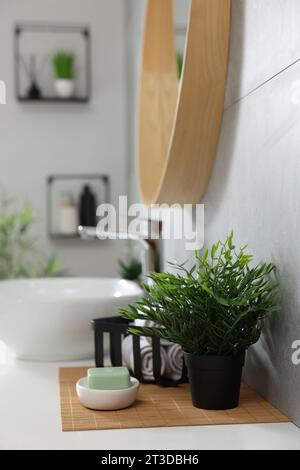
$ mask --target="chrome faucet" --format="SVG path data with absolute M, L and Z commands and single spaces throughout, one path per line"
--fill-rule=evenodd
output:
M 154 272 L 155 270 L 157 258 L 159 236 L 160 230 L 160 224 L 157 222 L 155 233 L 155 239 L 151 238 L 149 231 L 141 235 L 130 232 L 120 232 L 102 231 L 94 227 L 78 226 L 78 234 L 82 240 L 102 240 L 106 239 L 121 240 L 128 240 L 137 242 L 142 249 L 144 255 L 142 262 L 142 274 L 144 282 L 150 283 L 148 276 L 150 272 Z M 152 222 L 148 221 L 151 225 Z M 151 230 L 152 235 L 153 237 L 153 233 Z

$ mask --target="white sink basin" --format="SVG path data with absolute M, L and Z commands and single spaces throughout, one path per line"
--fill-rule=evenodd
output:
M 90 325 L 92 319 L 116 315 L 116 308 L 123 307 L 138 300 L 143 294 L 142 290 L 135 283 L 123 280 L 98 278 L 85 279 L 75 278 L 58 278 L 56 279 L 14 280 L 0 282 L 0 339 L 18 358 L 30 360 L 47 361 L 85 359 L 93 357 L 93 335 Z

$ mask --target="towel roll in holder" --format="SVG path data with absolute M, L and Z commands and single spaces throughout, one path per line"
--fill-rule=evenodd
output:
M 161 362 L 160 351 L 161 345 L 160 338 L 153 336 L 149 337 L 151 340 L 153 359 L 153 372 L 154 380 L 150 381 L 143 378 L 142 367 L 140 337 L 132 334 L 127 330 L 130 325 L 130 321 L 120 317 L 109 317 L 105 318 L 97 319 L 92 320 L 91 325 L 94 333 L 95 361 L 96 367 L 104 367 L 104 334 L 108 334 L 109 338 L 109 353 L 111 365 L 115 367 L 119 367 L 123 365 L 122 350 L 122 341 L 124 337 L 130 335 L 132 336 L 133 348 L 134 369 L 131 374 L 142 383 L 150 383 L 168 387 L 174 387 L 188 382 L 187 375 L 187 369 L 183 362 L 182 376 L 180 380 L 176 381 L 162 377 L 161 372 Z

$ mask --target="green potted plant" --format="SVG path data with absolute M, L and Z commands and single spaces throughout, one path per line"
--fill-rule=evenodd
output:
M 274 265 L 265 263 L 253 266 L 253 256 L 246 253 L 246 246 L 237 250 L 233 243 L 233 233 L 223 243 L 219 242 L 203 252 L 201 256 L 196 252 L 196 264 L 191 270 L 187 270 L 184 265 L 172 265 L 179 270 L 178 274 L 165 273 L 159 274 L 153 272 L 150 276 L 154 285 L 145 287 L 149 295 L 136 305 L 120 311 L 121 315 L 131 320 L 144 319 L 152 321 L 155 326 L 151 328 L 146 328 L 134 326 L 130 328 L 131 332 L 138 335 L 155 335 L 163 339 L 181 345 L 184 351 L 194 407 L 217 410 L 238 407 L 242 372 L 247 349 L 259 340 L 266 316 L 277 310 L 278 285 L 270 280 L 269 276 L 274 270 Z
M 53 65 L 56 78 L 55 83 L 55 89 L 58 96 L 63 99 L 68 99 L 72 97 L 74 93 L 74 55 L 61 51 L 59 51 L 54 55 L 53 60 Z

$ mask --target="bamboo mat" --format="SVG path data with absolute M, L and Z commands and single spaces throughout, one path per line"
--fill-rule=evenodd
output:
M 183 385 L 176 388 L 164 388 L 154 385 L 141 385 L 137 401 L 128 409 L 117 411 L 95 411 L 89 410 L 82 406 L 77 397 L 75 387 L 76 381 L 80 378 L 86 376 L 87 368 L 61 368 L 59 373 L 62 427 L 62 431 L 74 431 L 116 429 L 163 427 L 207 425 L 221 425 L 267 423 L 286 423 L 290 420 L 272 406 L 246 385 L 242 385 L 240 406 L 236 409 L 225 411 L 209 411 L 193 408 L 188 385 Z

